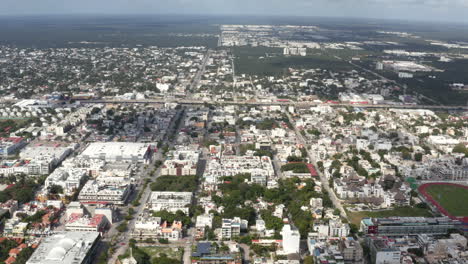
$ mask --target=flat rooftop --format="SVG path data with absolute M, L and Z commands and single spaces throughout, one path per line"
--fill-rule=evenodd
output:
M 100 237 L 99 232 L 81 232 L 69 231 L 67 232 L 60 232 L 43 239 L 39 246 L 35 251 L 26 264 L 78 264 L 82 263 L 94 245 L 96 240 Z

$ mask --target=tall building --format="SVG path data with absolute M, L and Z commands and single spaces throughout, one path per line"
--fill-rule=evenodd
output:
M 285 224 L 283 227 L 281 234 L 282 234 L 283 243 L 283 250 L 285 254 L 292 254 L 299 253 L 300 245 L 300 235 L 299 231 L 295 228 L 288 224 Z
M 240 219 L 239 217 L 235 217 L 232 219 L 222 219 L 222 224 L 220 236 L 221 236 L 221 239 L 230 239 L 234 237 L 238 237 L 240 235 L 241 231 L 247 229 L 248 224 L 247 220 Z

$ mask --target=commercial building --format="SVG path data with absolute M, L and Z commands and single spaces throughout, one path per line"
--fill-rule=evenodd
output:
M 240 253 L 234 253 L 228 254 L 217 252 L 217 247 L 213 247 L 212 242 L 199 242 L 194 253 L 192 253 L 191 264 L 221 264 L 219 263 L 227 264 L 242 264 L 242 259 Z
M 66 231 L 64 232 L 59 232 L 44 238 L 38 248 L 34 252 L 26 264 L 63 264 L 67 263 L 80 264 L 87 264 L 93 262 L 96 250 L 100 237 L 100 232 L 84 232 Z
M 156 211 L 161 211 L 166 210 L 174 213 L 180 210 L 181 211 L 188 215 L 189 211 L 189 206 L 192 202 L 192 192 L 152 192 L 148 201 L 148 206 L 151 210 Z
M 363 249 L 360 243 L 352 238 L 353 237 L 346 237 L 348 238 L 343 238 L 340 242 L 339 247 L 343 257 L 345 263 L 349 263 L 358 264 L 364 263 L 364 260 Z
M 142 163 L 148 161 L 151 157 L 152 151 L 149 144 L 145 143 L 121 142 L 95 142 L 97 143 L 92 143 L 81 153 L 81 157 L 87 159 L 97 159 L 104 160 L 110 162 L 119 162 L 138 163 Z
M 82 214 L 77 213 L 73 213 L 67 220 L 65 227 L 65 231 L 85 231 L 104 232 L 109 225 L 109 220 L 108 222 L 107 217 L 102 214 L 97 214 L 93 217 L 89 217 Z
M 21 137 L 14 137 L 4 138 L 0 137 L 0 155 L 6 156 L 11 155 L 15 153 L 20 149 L 26 145 L 27 143 L 25 139 Z
M 122 180 L 125 182 L 111 184 L 103 181 L 98 180 L 99 178 L 95 180 L 89 180 L 83 187 L 78 197 L 78 201 L 85 203 L 110 204 L 123 205 L 126 201 L 130 193 L 130 185 L 128 181 Z
M 27 161 L 27 174 L 33 174 L 43 175 L 49 173 L 72 152 L 74 146 L 65 146 L 59 143 L 55 144 L 51 143 L 47 144 L 38 143 L 33 145 L 30 144 L 26 147 L 20 151 L 20 159 Z
M 395 217 L 391 217 L 389 218 L 365 218 L 361 220 L 360 230 L 363 234 L 386 236 L 402 236 L 424 234 L 437 234 L 442 235 L 447 234 L 450 229 L 458 229 L 461 223 L 457 220 L 453 220 L 447 217 Z
M 392 245 L 391 241 L 387 238 L 379 237 L 368 237 L 366 241 L 370 250 L 371 263 L 380 264 L 400 264 L 401 251 Z

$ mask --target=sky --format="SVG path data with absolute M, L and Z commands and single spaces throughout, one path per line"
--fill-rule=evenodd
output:
M 375 18 L 392 19 L 435 21 L 468 22 L 468 0 L 1 0 L 0 15 L 36 15 L 59 14 L 63 15 L 70 14 L 188 14 L 213 15 L 279 15 L 337 17 Z

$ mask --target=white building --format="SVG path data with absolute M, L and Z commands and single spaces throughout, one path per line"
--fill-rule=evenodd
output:
M 122 142 L 108 142 L 102 143 L 92 143 L 82 152 L 80 156 L 86 159 L 97 159 L 104 160 L 110 162 L 121 162 L 140 163 L 148 161 L 151 157 L 151 149 L 149 144 L 144 143 Z
M 27 264 L 63 264 L 67 263 L 88 264 L 93 262 L 95 256 L 95 252 L 100 238 L 100 232 L 73 232 L 59 232 L 43 239 L 38 247 L 26 263 Z
M 101 214 L 96 214 L 95 216 L 91 217 L 81 214 L 77 213 L 73 213 L 67 220 L 65 227 L 65 231 L 87 231 L 104 232 L 109 225 L 109 221 L 108 221 L 106 216 Z
M 283 227 L 281 234 L 282 234 L 283 242 L 282 241 L 283 248 L 283 252 L 286 254 L 292 254 L 299 253 L 300 247 L 300 234 L 298 230 L 297 229 L 293 229 L 290 224 L 285 224 Z
M 205 182 L 209 184 L 218 184 L 219 178 L 227 176 L 233 176 L 238 174 L 247 173 L 251 173 L 251 181 L 258 184 L 265 185 L 269 179 L 275 175 L 272 163 L 270 158 L 266 156 L 261 157 L 255 156 L 223 156 L 219 159 L 211 159 L 208 163 L 204 174 Z
M 81 182 L 86 175 L 87 171 L 84 169 L 72 169 L 58 168 L 48 176 L 45 181 L 44 186 L 47 191 L 52 185 L 57 185 L 62 187 L 65 195 L 72 195 L 74 191 L 78 189 Z
M 183 148 L 171 152 L 169 155 L 172 158 L 165 161 L 161 168 L 161 175 L 172 175 L 179 176 L 192 175 L 196 175 L 198 161 L 201 153 L 197 150 L 192 150 L 187 148 Z
M 156 211 L 161 211 L 166 210 L 174 213 L 180 210 L 181 211 L 188 215 L 189 211 L 189 207 L 192 202 L 192 192 L 152 192 L 150 197 L 148 201 L 148 206 L 151 210 Z
M 132 233 L 132 237 L 139 240 L 152 239 L 158 239 L 162 238 L 174 241 L 182 238 L 182 222 L 176 221 L 170 225 L 166 222 L 162 222 L 160 217 L 154 217 L 146 213 L 136 219 L 135 223 L 135 227 Z
M 240 219 L 239 217 L 235 217 L 232 219 L 222 219 L 222 225 L 220 235 L 220 239 L 230 239 L 239 236 L 241 231 L 247 229 L 248 224 L 247 220 Z
M 107 203 L 120 205 L 124 204 L 127 199 L 130 192 L 130 188 L 129 181 L 116 182 L 113 184 L 99 180 L 99 178 L 95 180 L 89 180 L 83 187 L 78 197 L 79 201 L 83 202 L 94 203 Z

